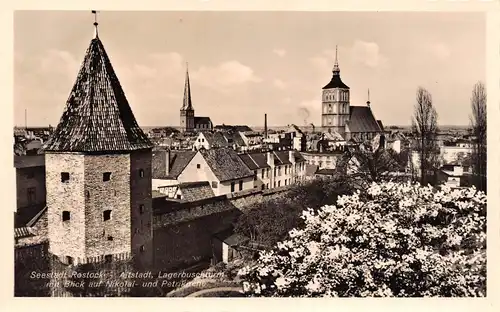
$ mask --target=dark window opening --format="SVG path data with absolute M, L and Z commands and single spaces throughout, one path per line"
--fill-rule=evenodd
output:
M 261 186 L 261 190 L 264 190 L 265 186 L 263 183 Z
M 63 211 L 62 214 L 62 221 L 69 221 L 70 219 L 70 212 L 68 211 Z
M 110 181 L 111 177 L 111 172 L 107 172 L 103 173 L 103 182 Z
M 139 205 L 139 208 L 140 214 L 143 214 L 145 210 L 145 209 L 144 205 L 140 204 L 142 205 Z
M 239 182 L 239 190 L 240 192 L 243 188 L 243 182 L 241 179 Z
M 140 251 L 143 252 L 145 251 L 145 246 L 143 245 L 141 246 L 140 247 Z
M 66 256 L 66 261 L 68 265 L 72 265 L 73 263 L 73 258 L 70 256 Z
M 177 199 L 182 199 L 182 196 L 181 195 L 177 195 Z
M 105 263 L 111 263 L 113 259 L 113 256 L 111 255 L 105 255 L 104 257 Z
M 86 198 L 89 199 L 90 197 L 90 193 L 91 192 L 87 191 L 85 193 Z
M 109 241 L 113 241 L 113 237 L 112 236 L 108 236 L 107 239 Z
M 216 181 L 212 181 L 211 185 L 213 189 L 214 188 L 217 188 L 218 186 L 218 182 Z
M 258 180 L 257 179 L 257 170 L 255 170 L 254 173 L 254 181 Z
M 111 210 L 105 210 L 103 213 L 103 220 L 106 221 L 111 219 Z
M 234 192 L 235 190 L 235 182 L 231 182 L 231 192 Z
M 36 201 L 36 189 L 35 187 L 31 187 L 27 189 L 27 194 L 28 204 L 31 205 L 35 203 Z
M 282 186 L 281 185 L 281 181 L 278 181 L 278 187 Z
M 200 169 L 201 167 L 201 165 L 199 164 L 197 164 L 197 169 Z
M 139 175 L 142 179 L 144 176 L 144 170 L 143 169 L 139 169 Z
M 70 177 L 70 176 L 69 172 L 61 172 L 61 182 L 65 182 L 69 181 Z

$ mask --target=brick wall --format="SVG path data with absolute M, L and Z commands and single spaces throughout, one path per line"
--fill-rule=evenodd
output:
M 132 246 L 131 250 L 133 254 L 138 255 L 142 263 L 147 266 L 152 263 L 153 248 L 152 243 L 152 178 L 152 155 L 150 150 L 145 151 L 137 151 L 132 153 L 130 157 L 130 178 L 131 192 L 130 203 L 131 229 L 128 231 L 132 233 L 131 242 Z M 142 169 L 144 173 L 142 177 L 139 175 Z
M 86 219 L 85 230 L 85 235 L 86 257 L 94 257 L 99 255 L 125 252 L 130 250 L 130 244 L 131 240 L 130 235 L 130 185 L 131 173 L 130 156 L 126 154 L 117 154 L 113 155 L 85 155 L 85 170 L 84 174 L 85 178 L 85 215 Z M 105 210 L 111 210 L 111 219 L 104 222 L 103 213 Z M 103 181 L 103 173 L 111 172 L 110 181 Z M 112 237 L 112 241 L 107 239 Z
M 79 154 L 69 154 L 45 153 L 46 170 L 47 212 L 49 245 L 51 253 L 62 256 L 69 256 L 82 258 L 85 257 L 85 209 L 83 209 L 85 204 L 84 184 L 85 172 L 85 167 L 84 156 Z M 71 215 L 71 221 L 62 222 L 62 211 L 69 211 Z M 67 172 L 71 175 L 69 181 L 65 183 L 61 182 L 61 172 Z

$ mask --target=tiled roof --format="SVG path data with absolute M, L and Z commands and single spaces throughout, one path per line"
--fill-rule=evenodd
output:
M 150 148 L 152 144 L 144 132 L 138 125 L 102 43 L 99 38 L 94 38 L 87 50 L 75 83 L 68 98 L 64 112 L 56 129 L 43 148 L 47 151 L 98 152 L 119 152 Z
M 172 178 L 176 179 L 182 172 L 194 156 L 195 156 L 196 152 L 194 151 L 187 151 L 189 150 L 184 151 L 178 150 L 180 151 L 171 151 L 170 160 L 170 170 L 168 175 L 167 176 L 168 178 Z
M 379 125 L 374 117 L 370 107 L 366 106 L 350 106 L 350 115 L 348 123 L 348 127 L 350 132 L 381 132 Z
M 188 182 L 179 184 L 178 187 L 180 190 L 184 201 L 194 201 L 214 197 L 215 195 L 208 181 L 203 181 L 199 182 Z
M 253 172 L 249 169 L 234 150 L 230 148 L 214 148 L 216 149 L 202 150 L 199 151 L 202 155 L 209 166 L 215 175 L 221 182 L 243 178 L 253 176 Z
M 45 156 L 43 155 L 20 155 L 22 156 L 15 155 L 14 158 L 14 167 L 17 169 L 23 168 L 38 167 L 44 167 L 45 165 Z
M 287 165 L 291 164 L 291 163 L 289 159 L 289 151 L 274 151 L 275 159 L 279 161 L 280 162 L 276 164 L 278 165 Z
M 208 117 L 194 117 L 194 121 L 195 125 L 198 124 L 211 124 L 211 119 Z
M 384 128 L 383 124 L 381 120 L 377 120 L 377 122 L 379 126 L 379 127 L 383 132 Z
M 207 132 L 202 132 L 204 137 L 211 147 L 225 147 L 229 146 L 228 142 L 227 141 L 224 137 L 221 132 L 211 132 L 205 131 Z
M 267 154 L 265 153 L 248 153 L 250 154 L 246 154 L 253 162 L 255 164 L 259 167 L 257 168 L 268 168 L 270 167 L 268 163 L 267 162 Z
M 14 235 L 15 239 L 30 237 L 36 236 L 33 229 L 29 227 L 23 227 L 19 228 L 14 228 Z
M 334 73 L 331 80 L 328 84 L 323 87 L 323 89 L 339 88 L 343 88 L 348 89 L 350 88 L 344 83 L 342 81 L 339 74 Z
M 255 170 L 260 168 L 257 163 L 253 160 L 251 156 L 247 154 L 242 154 L 238 156 L 241 158 L 241 159 L 250 170 Z
M 245 125 L 226 125 L 222 124 L 224 125 L 216 125 L 214 128 L 218 130 L 228 130 L 240 132 L 253 131 L 251 128 Z

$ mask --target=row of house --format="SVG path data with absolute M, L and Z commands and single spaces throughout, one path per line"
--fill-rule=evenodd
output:
M 183 193 L 186 189 L 198 188 L 201 197 L 217 196 L 255 189 L 262 190 L 287 186 L 305 179 L 305 160 L 299 152 L 294 150 L 280 151 L 255 152 L 238 154 L 234 149 L 227 147 L 222 148 L 202 149 L 195 151 L 161 149 L 157 148 L 153 153 L 153 177 L 153 189 L 172 198 L 183 199 Z M 206 191 L 210 188 L 211 192 Z

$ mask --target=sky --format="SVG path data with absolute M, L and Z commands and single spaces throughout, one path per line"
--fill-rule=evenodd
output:
M 369 88 L 371 106 L 376 118 L 382 120 L 385 125 L 410 125 L 417 87 L 424 87 L 431 93 L 440 125 L 469 125 L 470 99 L 473 86 L 477 81 L 485 81 L 486 30 L 484 13 L 456 12 L 235 12 L 197 11 L 189 12 L 103 11 L 98 14 L 99 34 L 137 120 L 140 126 L 178 126 L 187 62 L 189 69 L 193 104 L 196 116 L 209 116 L 214 124 L 243 124 L 263 127 L 265 112 L 270 126 L 320 124 L 322 87 L 331 79 L 337 45 L 341 79 L 350 87 L 351 105 L 366 105 Z M 87 48 L 94 33 L 94 17 L 90 11 L 16 11 L 14 17 L 14 123 L 24 126 L 26 109 L 28 126 L 54 126 L 58 123 Z

